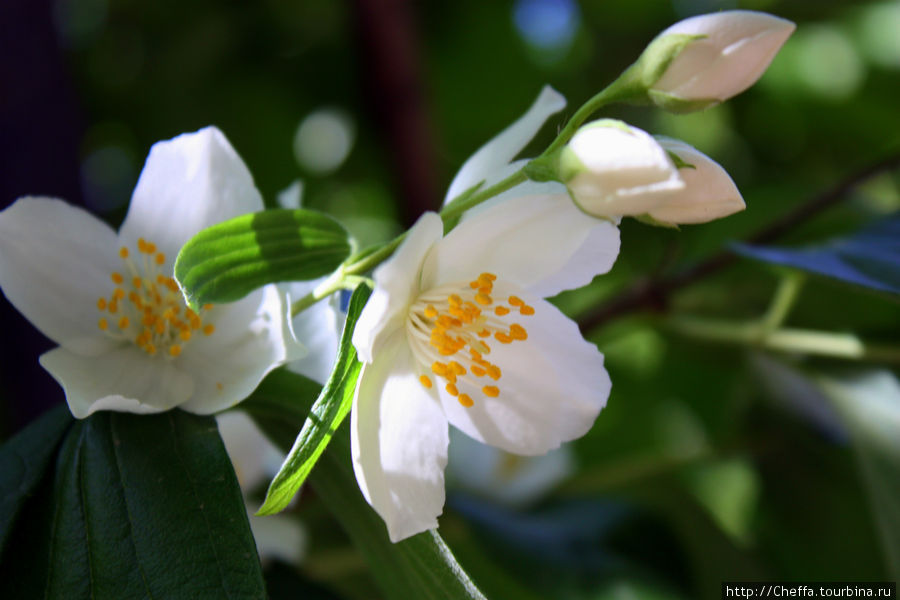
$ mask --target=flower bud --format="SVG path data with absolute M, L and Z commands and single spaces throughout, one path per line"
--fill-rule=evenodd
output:
M 713 105 L 744 91 L 758 80 L 796 26 L 790 21 L 761 12 L 741 10 L 734 10 L 688 18 L 675 24 L 664 31 L 650 44 L 638 64 L 654 65 L 643 75 L 652 102 L 680 113 Z
M 745 205 L 740 193 L 728 173 L 717 163 L 704 154 L 684 142 L 668 138 L 658 137 L 657 140 L 664 149 L 675 156 L 679 165 L 684 165 L 678 171 L 685 184 L 683 189 L 669 193 L 661 204 L 649 211 L 650 218 L 658 223 L 668 225 L 702 223 L 730 215 L 744 209 Z
M 573 199 L 582 210 L 595 216 L 610 217 L 645 214 L 665 199 L 667 193 L 681 189 L 684 185 L 673 162 L 662 147 L 647 133 L 617 120 L 603 119 L 586 125 L 577 132 L 560 154 L 559 175 L 566 184 Z

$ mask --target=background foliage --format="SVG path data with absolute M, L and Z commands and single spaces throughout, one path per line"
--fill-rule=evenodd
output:
M 78 203 L 118 226 L 150 143 L 211 124 L 221 127 L 248 165 L 270 207 L 280 191 L 302 179 L 304 204 L 339 218 L 364 245 L 390 238 L 424 210 L 437 208 L 452 175 L 470 153 L 521 113 L 546 82 L 568 97 L 571 111 L 618 74 L 656 33 L 683 16 L 725 8 L 762 9 L 798 22 L 798 29 L 759 84 L 723 106 L 685 117 L 642 108 L 614 108 L 608 113 L 655 133 L 682 138 L 718 160 L 732 175 L 747 200 L 747 211 L 714 224 L 671 231 L 624 223 L 622 253 L 613 271 L 585 289 L 556 299 L 603 349 L 614 384 L 608 406 L 589 435 L 573 444 L 579 464 L 575 474 L 536 505 L 513 510 L 467 492 L 452 492 L 440 532 L 489 597 L 615 598 L 717 598 L 722 579 L 874 580 L 900 577 L 896 551 L 899 501 L 877 482 L 898 481 L 897 457 L 862 426 L 843 393 L 836 413 L 808 379 L 809 372 L 846 382 L 847 361 L 794 357 L 696 340 L 668 329 L 665 315 L 686 313 L 747 322 L 765 314 L 782 269 L 742 258 L 684 288 L 641 299 L 640 309 L 598 314 L 595 308 L 639 282 L 675 275 L 765 226 L 848 176 L 898 153 L 897 79 L 900 68 L 900 2 L 647 0 L 410 3 L 395 1 L 135 2 L 131 0 L 12 0 L 0 11 L 3 99 L 0 109 L 1 187 L 4 206 L 23 194 L 56 195 Z M 368 597 L 371 581 L 366 565 L 314 493 L 305 493 L 291 513 L 308 528 L 310 544 L 300 568 L 270 563 L 265 572 L 270 595 L 306 589 L 311 597 Z M 790 326 L 853 334 L 882 343 L 896 342 L 900 328 L 896 299 L 820 278 L 809 278 L 789 316 Z M 35 358 L 50 345 L 2 299 L 4 339 L 0 352 L 0 425 L 8 436 L 63 396 Z M 891 214 L 900 204 L 897 175 L 886 168 L 777 240 L 783 246 L 821 243 Z M 553 133 L 549 126 L 534 146 L 546 145 Z

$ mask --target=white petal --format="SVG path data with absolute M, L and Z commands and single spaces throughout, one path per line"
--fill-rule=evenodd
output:
M 549 117 L 563 109 L 566 104 L 565 98 L 549 86 L 545 86 L 535 101 L 525 114 L 482 147 L 465 162 L 455 177 L 448 190 L 445 200 L 445 205 L 470 188 L 483 180 L 487 186 L 497 182 L 505 176 L 501 172 L 529 142 L 537 133 Z
M 208 337 L 198 331 L 185 347 L 183 353 L 176 361 L 182 369 L 194 376 L 195 388 L 192 397 L 180 406 L 183 410 L 199 414 L 210 414 L 232 406 L 248 396 L 268 372 L 280 365 L 303 356 L 306 350 L 297 342 L 292 330 L 285 298 L 275 285 L 267 285 L 237 302 L 214 306 L 203 318 L 205 323 L 212 323 L 216 330 Z
M 619 251 L 618 229 L 607 221 L 596 219 L 580 211 L 566 194 L 517 198 L 495 205 L 464 220 L 433 248 L 424 265 L 422 285 L 426 290 L 446 283 L 470 281 L 482 272 L 493 273 L 504 281 L 533 291 L 540 296 L 551 296 L 565 289 L 573 289 L 587 284 L 595 275 L 607 272 L 611 267 Z
M 115 287 L 109 276 L 121 266 L 117 253 L 117 238 L 113 230 L 104 223 L 83 210 L 56 199 L 42 198 L 22 198 L 0 213 L 0 287 L 10 302 L 45 335 L 71 351 L 81 354 L 96 355 L 107 351 L 116 345 L 99 330 L 97 300 L 102 296 L 107 298 Z
M 288 369 L 324 384 L 330 375 L 336 357 L 343 324 L 346 317 L 336 306 L 336 296 L 314 304 L 293 318 L 293 329 L 297 340 L 305 346 L 308 352 L 303 358 L 286 364 Z M 289 299 L 294 300 L 313 290 L 322 280 L 289 283 L 285 287 L 289 293 Z
M 193 390 L 193 382 L 191 377 L 177 368 L 174 362 L 157 357 L 151 357 L 133 345 L 129 344 L 98 356 L 88 357 L 77 355 L 63 348 L 57 348 L 40 356 L 40 363 L 64 389 L 70 410 L 76 418 L 84 418 L 98 410 L 109 410 L 137 413 L 151 413 L 164 411 L 177 406 L 189 398 Z
M 449 422 L 475 439 L 517 454 L 538 455 L 585 434 L 605 404 L 611 388 L 610 380 L 603 365 L 603 356 L 596 347 L 583 339 L 577 325 L 549 303 L 507 286 L 495 285 L 494 297 L 504 297 L 510 293 L 518 295 L 536 310 L 533 316 L 506 320 L 520 323 L 528 332 L 528 339 L 510 344 L 490 343 L 492 352 L 484 357 L 501 369 L 502 377 L 496 382 L 485 377 L 460 379 L 457 384 L 459 392 L 469 394 L 475 405 L 465 408 L 441 386 L 440 393 Z M 486 397 L 479 386 L 495 385 L 501 390 L 497 398 Z
M 352 339 L 361 360 L 370 364 L 376 352 L 376 346 L 380 344 L 382 339 L 404 324 L 409 304 L 417 297 L 420 290 L 420 276 L 423 262 L 429 250 L 443 235 L 443 222 L 437 214 L 429 212 L 422 215 L 407 233 L 406 238 L 391 258 L 376 269 L 373 275 L 376 286 L 356 325 Z
M 650 211 L 650 216 L 660 222 L 676 224 L 703 223 L 730 215 L 745 208 L 745 204 L 738 189 L 729 175 L 720 165 L 704 154 L 683 142 L 667 138 L 660 138 L 659 142 L 663 147 L 694 167 L 679 169 L 680 175 L 686 184 L 684 189 L 670 193 L 662 204 Z
M 447 421 L 435 396 L 424 388 L 419 381 L 417 368 L 402 331 L 398 331 L 383 344 L 374 363 L 364 365 L 354 399 L 351 421 L 351 444 L 354 470 L 363 495 L 385 522 L 391 541 L 395 542 L 428 529 L 435 528 L 445 500 L 444 477 L 449 439 Z
M 134 191 L 128 213 L 120 231 L 121 238 L 133 246 L 139 237 L 143 237 L 174 257 L 185 242 L 202 229 L 233 217 L 263 209 L 263 202 L 249 171 L 223 134 L 213 126 L 198 131 L 154 144 Z
M 745 90 L 758 80 L 796 26 L 792 22 L 766 13 L 742 10 L 735 10 L 697 16 L 681 21 L 661 33 L 659 37 L 671 34 L 703 35 L 707 37 L 692 42 L 679 54 L 652 88 L 685 99 L 714 99 L 725 100 Z

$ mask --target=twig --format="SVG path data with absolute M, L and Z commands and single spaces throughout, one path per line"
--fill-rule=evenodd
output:
M 583 332 L 587 332 L 625 314 L 644 309 L 663 310 L 673 292 L 697 282 L 723 269 L 736 260 L 736 255 L 724 250 L 687 269 L 668 277 L 639 282 L 614 297 L 577 321 Z M 896 153 L 849 176 L 832 188 L 815 196 L 744 241 L 751 244 L 764 244 L 777 239 L 815 215 L 843 200 L 850 191 L 871 178 L 900 166 L 900 153 Z

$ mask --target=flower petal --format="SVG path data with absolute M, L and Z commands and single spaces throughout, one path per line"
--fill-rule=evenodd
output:
M 607 272 L 611 267 L 619 251 L 618 229 L 609 222 L 582 213 L 567 196 L 554 194 L 516 198 L 491 207 L 464 220 L 433 248 L 425 262 L 422 278 L 423 289 L 428 289 L 447 283 L 468 281 L 483 272 L 495 273 L 502 280 L 532 291 L 541 296 L 548 296 L 585 285 L 596 275 Z
M 515 319 L 527 330 L 528 339 L 509 344 L 491 343 L 492 352 L 484 357 L 501 369 L 501 378 L 496 381 L 468 376 L 456 381 L 459 392 L 469 394 L 475 404 L 467 409 L 441 387 L 439 391 L 449 422 L 475 439 L 517 454 L 532 455 L 542 454 L 586 433 L 605 404 L 611 387 L 610 380 L 603 365 L 603 356 L 596 347 L 583 339 L 576 324 L 552 305 L 513 287 L 500 285 L 499 279 L 495 284 L 494 295 L 499 298 L 514 293 L 535 309 L 535 315 Z M 496 385 L 501 392 L 494 399 L 481 392 L 482 385 Z
M 104 223 L 83 210 L 56 199 L 31 197 L 20 199 L 0 214 L 0 286 L 11 303 L 44 334 L 72 352 L 88 355 L 99 355 L 117 345 L 98 329 L 99 312 L 97 306 L 98 298 L 109 295 L 114 286 L 109 276 L 121 265 L 116 254 L 117 241 L 115 232 Z
M 162 251 L 174 257 L 184 244 L 200 230 L 227 219 L 264 209 L 262 199 L 246 166 L 221 132 L 212 126 L 194 133 L 184 134 L 172 139 L 154 144 L 134 191 L 128 213 L 120 230 L 120 237 L 132 246 L 141 236 L 156 244 Z
M 397 330 L 383 345 L 379 352 L 377 361 L 363 366 L 353 404 L 351 422 L 351 442 L 354 471 L 364 497 L 385 521 L 391 541 L 395 542 L 437 526 L 437 516 L 441 514 L 445 498 L 444 477 L 449 439 L 447 421 L 435 396 L 424 388 L 418 380 L 417 368 L 403 332 Z
M 207 336 L 198 331 L 184 349 L 178 360 L 178 365 L 194 377 L 195 387 L 191 398 L 179 406 L 184 410 L 198 414 L 210 414 L 232 406 L 248 396 L 269 371 L 286 362 L 302 358 L 306 349 L 297 342 L 292 330 L 287 303 L 282 293 L 273 285 L 266 285 L 238 302 L 214 306 L 204 317 L 204 321 L 214 325 L 216 331 Z
M 489 185 L 503 178 L 502 171 L 528 143 L 537 133 L 549 117 L 563 109 L 566 104 L 565 98 L 549 86 L 545 86 L 535 101 L 525 114 L 482 147 L 465 162 L 455 177 L 448 190 L 445 200 L 446 205 L 468 189 L 482 181 Z
M 75 417 L 81 419 L 99 410 L 109 410 L 137 413 L 151 413 L 164 411 L 177 406 L 190 397 L 194 387 L 191 377 L 177 368 L 173 362 L 151 357 L 131 344 L 110 351 L 100 356 L 87 357 L 72 353 L 64 348 L 57 348 L 40 356 L 40 363 L 64 389 L 70 410 Z
M 408 306 L 419 294 L 422 265 L 429 250 L 443 235 L 443 222 L 437 214 L 429 212 L 422 215 L 408 232 L 405 239 L 391 258 L 375 270 L 373 276 L 376 286 L 356 325 L 352 339 L 361 361 L 371 363 L 377 347 L 385 335 L 402 326 L 406 318 Z
M 328 380 L 335 361 L 342 329 L 342 324 L 346 317 L 336 306 L 336 296 L 310 306 L 292 319 L 293 329 L 297 339 L 307 348 L 308 352 L 304 357 L 286 364 L 288 369 L 323 384 Z M 295 282 L 283 286 L 288 292 L 289 300 L 297 299 L 312 291 L 322 280 L 321 279 L 307 282 Z

